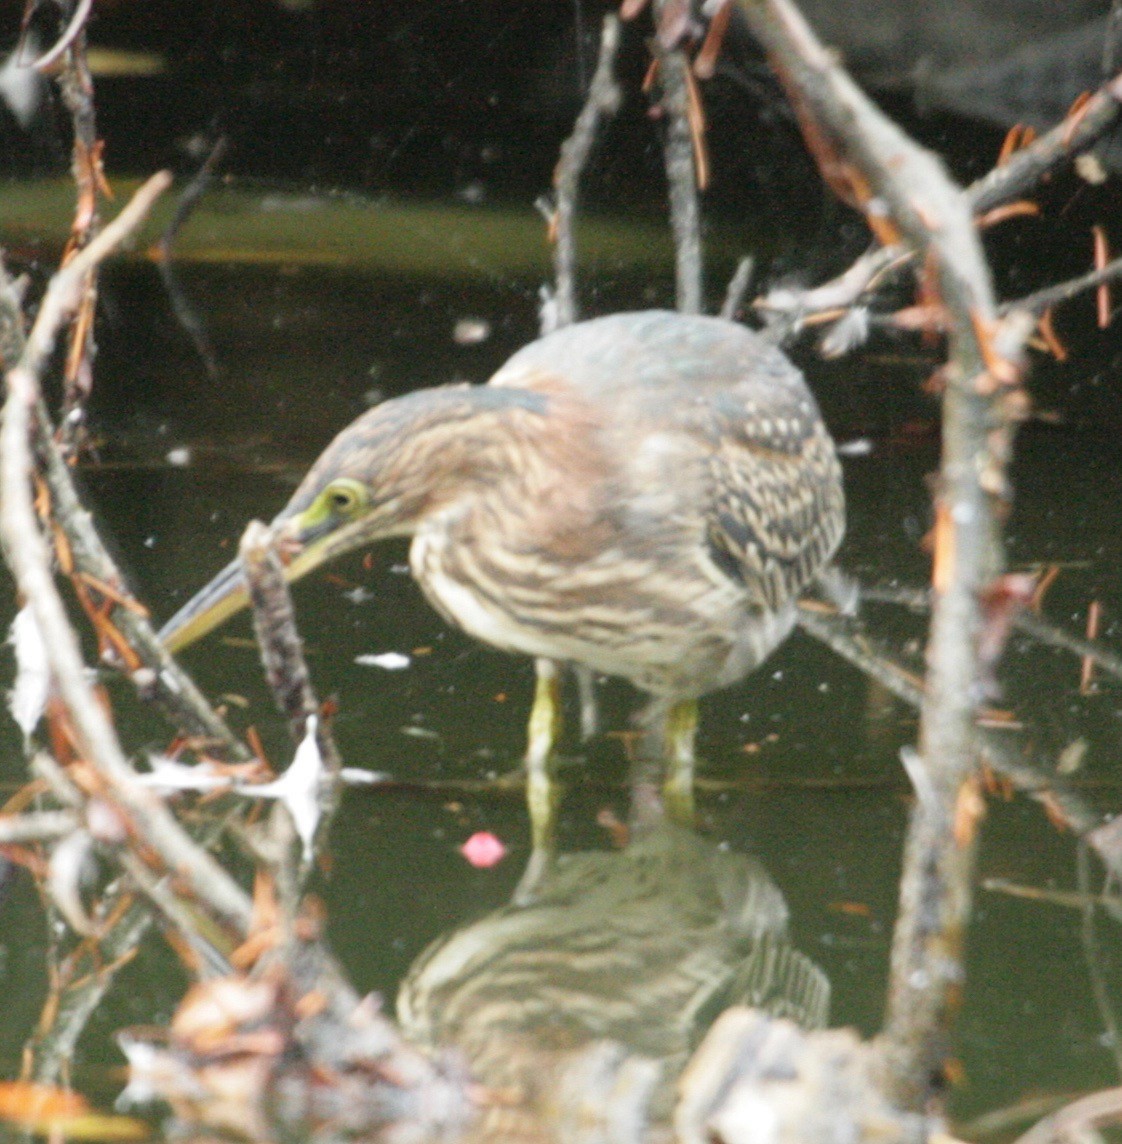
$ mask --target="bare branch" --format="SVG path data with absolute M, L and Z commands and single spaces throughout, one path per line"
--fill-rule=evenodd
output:
M 1019 611 L 1013 621 L 1015 627 L 1038 642 L 1068 651 L 1077 656 L 1089 658 L 1110 674 L 1122 679 L 1122 657 L 1099 642 L 1075 635 L 1053 624 L 1031 611 Z M 911 588 L 875 586 L 861 589 L 862 600 L 895 604 L 920 612 L 929 611 L 931 600 L 929 591 Z
M 79 825 L 79 819 L 69 811 L 43 811 L 29 814 L 0 816 L 0 845 L 7 845 L 38 841 L 50 841 L 64 836 L 74 831 Z
M 1084 1139 L 1098 1127 L 1117 1123 L 1122 1110 L 1122 1087 L 1116 1087 L 1088 1095 L 1068 1105 L 1037 1123 L 1034 1127 L 1017 1139 L 1015 1144 L 1055 1144 L 1059 1141 Z
M 676 302 L 678 310 L 685 313 L 700 313 L 703 308 L 703 267 L 698 186 L 705 181 L 695 155 L 695 142 L 701 138 L 704 129 L 698 118 L 700 113 L 688 58 L 680 46 L 667 48 L 657 36 L 655 40 L 660 79 L 663 91 L 660 106 L 666 121 L 664 148 L 672 231 L 674 236 L 676 256 Z M 666 5 L 666 0 L 656 0 L 656 20 Z
M 554 218 L 554 262 L 556 281 L 554 300 L 556 310 L 551 328 L 558 328 L 573 323 L 578 318 L 575 288 L 576 264 L 575 223 L 580 180 L 604 119 L 614 115 L 620 104 L 621 95 L 614 72 L 620 41 L 620 23 L 618 17 L 609 12 L 603 19 L 598 62 L 586 100 L 577 118 L 571 136 L 562 144 L 554 178 L 557 197 Z
M 143 667 L 130 675 L 142 698 L 155 700 L 175 727 L 219 745 L 235 758 L 248 758 L 248 752 L 157 638 L 143 608 L 132 598 L 123 577 L 98 534 L 89 515 L 79 499 L 70 470 L 56 442 L 45 404 L 38 400 L 34 412 L 35 438 L 43 475 L 51 495 L 52 514 L 67 539 L 76 570 L 112 587 L 119 598 L 127 603 L 113 606 L 108 619 L 122 631 Z M 23 331 L 19 297 L 0 264 L 0 328 L 6 331 L 3 359 L 12 365 L 24 355 L 27 343 Z
M 943 453 L 937 505 L 935 602 L 927 655 L 929 667 L 922 701 L 919 757 L 935 796 L 915 806 L 907 841 L 900 910 L 894 938 L 885 1044 L 889 1092 L 902 1107 L 922 1113 L 936 1094 L 953 1010 L 961 991 L 963 939 L 970 914 L 975 830 L 960 814 L 979 751 L 975 728 L 978 669 L 975 646 L 980 626 L 979 591 L 995 574 L 999 560 L 992 495 L 1003 493 L 1009 435 L 996 394 L 1017 382 L 1021 332 L 1010 331 L 1002 345 L 989 274 L 966 196 L 950 181 L 938 159 L 916 145 L 862 95 L 788 0 L 740 0 L 750 27 L 767 49 L 799 115 L 804 134 L 829 183 L 863 209 L 872 229 L 886 246 L 902 240 L 927 258 L 952 324 L 943 418 Z
M 93 0 L 79 0 L 64 31 L 54 45 L 29 65 L 40 72 L 46 72 L 73 46 L 83 30 L 93 8 Z
M 1117 122 L 1122 100 L 1122 74 L 1109 81 L 1082 106 L 1072 111 L 1054 128 L 1011 155 L 1008 160 L 968 186 L 964 192 L 976 217 L 1035 190 L 1044 176 L 1089 148 Z M 877 277 L 888 269 L 899 269 L 911 263 L 915 253 L 888 245 L 871 250 L 835 279 L 807 291 L 775 290 L 755 303 L 760 310 L 788 315 L 790 332 L 798 332 L 800 318 L 850 305 L 874 287 Z M 1104 281 L 1087 276 L 1072 283 L 1073 295 L 1066 294 L 1062 286 L 1053 288 L 1062 294 L 1048 301 L 1046 291 L 1000 308 L 1001 314 L 1016 308 L 1036 312 Z M 1095 274 L 1108 274 L 1109 267 Z
M 1053 128 L 1013 154 L 1006 162 L 969 186 L 965 192 L 975 213 L 982 214 L 1001 204 L 1014 200 L 1035 188 L 1048 172 L 1070 161 L 1081 152 L 1086 150 L 1105 134 L 1118 120 L 1122 98 L 1122 75 L 1118 75 L 1105 84 L 1085 103 Z
M 103 709 L 98 704 L 87 681 L 81 655 L 52 576 L 49 551 L 38 525 L 31 497 L 32 458 L 29 441 L 33 412 L 39 400 L 37 372 L 45 364 L 58 330 L 80 286 L 82 276 L 121 243 L 143 219 L 150 204 L 171 178 L 165 174 L 149 180 L 122 214 L 52 279 L 20 364 L 7 374 L 8 393 L 0 429 L 0 536 L 7 562 L 34 614 L 46 644 L 48 660 L 84 754 L 144 840 L 200 902 L 206 902 L 234 935 L 244 933 L 251 912 L 245 894 L 213 859 L 194 844 L 160 800 L 137 781 Z

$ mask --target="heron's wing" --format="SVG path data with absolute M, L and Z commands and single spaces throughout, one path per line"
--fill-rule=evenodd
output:
M 756 372 L 752 378 L 707 402 L 707 435 L 712 445 L 708 460 L 709 498 L 706 515 L 707 537 L 712 557 L 723 570 L 759 594 L 762 602 L 773 610 L 798 595 L 832 556 L 844 531 L 844 506 L 840 468 L 834 445 L 804 384 L 793 385 L 789 376 L 771 386 Z M 785 373 L 798 374 L 784 359 L 779 359 Z
M 532 391 L 568 392 L 604 412 L 598 423 L 610 440 L 606 452 L 628 476 L 632 490 L 625 507 L 643 522 L 641 531 L 652 535 L 660 520 L 683 519 L 696 526 L 699 503 L 711 556 L 724 574 L 741 582 L 771 610 L 798 594 L 832 556 L 844 530 L 844 507 L 839 466 L 834 447 L 800 371 L 768 340 L 737 324 L 713 318 L 653 311 L 609 316 L 570 326 L 519 350 L 491 381 L 492 386 L 520 386 Z

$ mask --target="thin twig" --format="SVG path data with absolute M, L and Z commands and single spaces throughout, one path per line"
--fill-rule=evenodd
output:
M 54 438 L 54 430 L 44 403 L 40 400 L 35 407 L 35 439 L 44 478 L 51 495 L 52 515 L 66 537 L 76 570 L 112 586 L 126 604 L 113 606 L 107 618 L 121 630 L 144 667 L 130 675 L 142 698 L 155 700 L 176 728 L 203 739 L 227 751 L 232 758 L 248 758 L 248 752 L 157 638 L 143 610 L 125 588 L 124 579 L 94 527 L 91 516 L 81 503 L 70 470 Z M 24 355 L 26 344 L 18 297 L 0 263 L 0 327 L 8 331 L 4 359 L 12 366 Z
M 1103 1026 L 1104 1038 L 1114 1058 L 1117 1070 L 1122 1075 L 1122 1039 L 1119 1034 L 1119 1024 L 1103 969 L 1103 953 L 1098 941 L 1096 930 L 1096 901 L 1091 892 L 1090 880 L 1089 843 L 1081 838 L 1077 848 L 1076 858 L 1077 884 L 1082 901 L 1080 934 L 1082 948 L 1094 999 Z M 1112 905 L 1117 908 L 1117 901 Z
M 1035 189 L 1048 173 L 1094 145 L 1117 121 L 1122 103 L 1122 76 L 1116 76 L 1091 97 L 1081 108 L 1027 146 L 1015 152 L 1007 161 L 964 189 L 964 193 L 976 218 Z M 806 291 L 779 288 L 754 303 L 764 312 L 786 316 L 785 337 L 799 332 L 801 318 L 851 305 L 873 287 L 874 280 L 887 269 L 900 269 L 913 262 L 913 252 L 892 246 L 880 246 L 862 256 L 843 273 L 828 282 Z M 1002 314 L 1012 309 L 1037 311 L 1037 300 L 1048 292 L 1001 307 Z M 1091 287 L 1080 278 L 1078 292 Z M 1042 301 L 1038 309 L 1047 308 Z
M 22 367 L 36 379 L 43 374 L 63 323 L 79 303 L 85 275 L 130 238 L 149 213 L 154 202 L 171 185 L 172 175 L 164 171 L 151 176 L 136 192 L 130 201 L 110 223 L 55 274 L 43 299 L 35 322 L 27 338 Z
M 57 41 L 45 52 L 33 61 L 29 66 L 40 72 L 47 72 L 75 43 L 82 32 L 93 8 L 93 0 L 79 0 L 64 31 Z
M 173 251 L 174 242 L 179 232 L 212 183 L 214 173 L 227 151 L 227 138 L 223 136 L 218 139 L 207 158 L 182 193 L 173 216 L 156 245 L 158 269 L 177 321 L 189 336 L 211 379 L 216 379 L 219 374 L 218 362 L 204 323 L 183 288 L 176 269 Z
M 1094 845 L 1094 834 L 1104 826 L 1104 815 L 1079 793 L 1069 778 L 1057 774 L 1051 761 L 1038 755 L 1024 737 L 1016 732 L 979 726 L 975 729 L 986 761 L 1023 793 L 1039 799 L 1055 810 L 1079 838 L 1087 838 Z M 800 607 L 798 622 L 801 628 L 883 687 L 903 703 L 918 711 L 923 703 L 923 690 L 911 674 L 871 646 L 864 637 L 853 634 L 851 621 L 844 617 Z M 1122 879 L 1122 857 L 1113 857 L 1110 847 L 1099 845 L 1096 849 L 1107 869 Z
M 910 707 L 919 710 L 923 701 L 923 689 L 915 681 L 912 675 L 870 649 L 851 634 L 849 622 L 842 616 L 829 616 L 820 612 L 801 608 L 798 614 L 798 623 L 806 632 L 824 644 Z
M 770 319 L 779 316 L 786 324 L 788 336 L 799 331 L 803 320 L 811 315 L 845 308 L 853 304 L 889 272 L 909 265 L 913 257 L 912 252 L 896 245 L 873 248 L 860 257 L 844 272 L 828 282 L 807 290 L 796 290 L 786 287 L 777 288 L 753 302 L 754 307 Z
M 73 832 L 79 826 L 79 820 L 73 813 L 68 811 L 44 811 L 18 815 L 0 815 L 0 845 L 20 844 L 35 841 L 51 841 L 65 836 Z
M 1038 315 L 1050 307 L 1072 299 L 1103 284 L 1122 278 L 1122 257 L 1113 260 L 1102 267 L 1062 283 L 1045 288 L 1019 299 L 1003 303 L 999 308 L 999 313 L 1006 314 L 1015 310 L 1024 311 Z
M 111 196 L 102 168 L 103 145 L 98 138 L 93 78 L 88 62 L 86 24 L 93 6 L 86 0 L 80 0 L 67 29 L 56 48 L 47 53 L 47 59 L 60 51 L 62 64 L 57 79 L 57 85 L 63 102 L 70 114 L 73 131 L 72 168 L 77 190 L 77 200 L 70 238 L 63 260 L 64 265 L 96 236 L 101 226 L 100 205 L 103 196 Z M 82 442 L 85 426 L 85 404 L 92 386 L 92 365 L 97 346 L 93 337 L 98 288 L 97 263 L 87 269 L 85 286 L 69 332 L 70 342 L 63 372 L 63 395 L 60 419 L 60 439 L 68 453 Z M 48 66 L 44 58 L 36 65 L 41 69 Z
M 726 289 L 726 294 L 720 312 L 720 316 L 728 320 L 734 320 L 743 302 L 745 296 L 750 286 L 755 264 L 755 260 L 750 256 L 744 256 L 738 262 L 737 267 Z
M 1017 613 L 1013 621 L 1014 627 L 1038 642 L 1067 651 L 1082 658 L 1090 659 L 1108 673 L 1122 679 L 1122 656 L 1105 647 L 1102 643 L 1072 634 L 1032 612 L 1022 610 Z M 897 604 L 918 612 L 927 612 L 930 607 L 930 595 L 929 591 L 903 587 L 875 586 L 861 589 L 862 600 Z
M 125 603 L 112 605 L 108 619 L 119 628 L 143 666 L 129 676 L 142 699 L 154 701 L 173 726 L 193 737 L 203 738 L 211 748 L 224 750 L 232 759 L 249 759 L 250 753 L 208 702 L 200 690 L 159 640 L 144 610 L 127 605 L 137 602 L 126 587 L 123 576 L 97 532 L 90 515 L 80 502 L 70 471 L 52 435 L 42 402 L 36 408 L 36 443 L 42 462 L 42 472 L 51 494 L 52 515 L 67 537 L 76 569 L 112 586 Z
M 553 329 L 568 325 L 577 320 L 575 223 L 580 181 L 603 121 L 617 112 L 622 96 L 614 74 L 620 39 L 620 22 L 615 14 L 609 13 L 603 19 L 598 62 L 586 100 L 574 124 L 572 133 L 562 145 L 554 177 L 556 200 L 554 223 L 555 310 Z
M 1094 905 L 1115 906 L 1118 902 L 1104 895 L 1096 895 L 1079 891 L 1066 891 L 1014 883 L 1002 878 L 987 878 L 980 881 L 980 887 L 987 892 L 1001 893 L 1007 896 L 1065 908 L 1082 910 L 1089 904 Z
M 1017 199 L 1038 186 L 1045 175 L 1089 148 L 1117 123 L 1122 99 L 1122 75 L 1117 75 L 1102 86 L 1074 115 L 1070 114 L 1056 126 L 1013 154 L 1009 160 L 969 186 L 965 191 L 975 214 L 981 215 L 997 206 Z

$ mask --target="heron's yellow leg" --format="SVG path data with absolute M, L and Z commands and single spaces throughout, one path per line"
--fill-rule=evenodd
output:
M 667 712 L 665 730 L 666 775 L 663 788 L 664 805 L 671 821 L 684 826 L 692 826 L 694 819 L 694 801 L 693 786 L 695 763 L 695 741 L 698 722 L 698 705 L 695 698 L 674 703 Z
M 556 812 L 560 799 L 560 788 L 552 775 L 554 747 L 561 731 L 559 663 L 540 657 L 535 662 L 536 680 L 534 700 L 529 720 L 526 759 L 526 777 L 527 799 L 531 825 L 532 848 L 530 858 L 513 896 L 514 904 L 526 904 L 532 900 L 537 886 L 549 866 L 554 853 Z
M 535 695 L 529 721 L 526 761 L 527 777 L 527 799 L 531 822 L 533 850 L 553 850 L 556 812 L 561 792 L 552 772 L 554 748 L 561 730 L 560 679 L 559 665 L 555 661 L 540 658 L 535 661 L 536 678 Z

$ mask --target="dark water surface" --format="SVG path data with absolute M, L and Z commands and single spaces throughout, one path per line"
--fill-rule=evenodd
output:
M 164 619 L 229 558 L 247 519 L 272 516 L 321 447 L 373 399 L 456 379 L 480 381 L 535 332 L 537 277 L 497 272 L 472 278 L 275 265 L 187 266 L 182 282 L 206 324 L 221 371 L 210 379 L 172 317 L 153 268 L 140 263 L 116 268 L 106 278 L 93 418 L 101 461 L 82 470 L 90 502 L 153 613 Z M 791 905 L 793 941 L 824 968 L 833 985 L 833 1021 L 873 1034 L 881 1020 L 907 792 L 897 752 L 916 735 L 913 716 L 800 632 L 760 672 L 702 705 L 700 827 L 704 836 L 760 858 Z M 417 783 L 477 780 L 508 770 L 519 758 L 532 688 L 531 664 L 483 648 L 441 623 L 403 569 L 405 547 L 390 544 L 312 576 L 295 594 L 316 688 L 338 699 L 337 741 L 346 762 Z M 471 794 L 452 786 L 349 793 L 332 838 L 333 870 L 318 887 L 328 902 L 332 943 L 359 988 L 391 996 L 411 960 L 437 935 L 506 901 L 528 851 L 528 827 L 520 796 Z M 1037 1093 L 1110 1084 L 1112 1072 L 1081 951 L 1077 912 L 982 891 L 970 937 L 969 978 L 956 1049 L 964 1076 L 953 1105 L 964 1119 Z M 1115 364 L 1090 361 L 1051 382 L 1062 424 L 1027 424 L 1018 446 L 1016 507 L 1009 528 L 1012 564 L 1069 563 L 1048 599 L 1049 616 L 1078 630 L 1091 597 L 1102 599 L 1113 637 L 1122 605 L 1122 459 Z M 867 439 L 872 452 L 845 461 L 850 528 L 840 561 L 864 580 L 923 583 L 930 497 L 924 479 L 937 465 L 937 405 L 917 389 L 931 368 L 911 345 L 888 343 L 829 368 L 809 358 L 808 373 L 839 442 Z M 1081 735 L 1090 743 L 1083 778 L 1117 784 L 1120 729 L 1117 685 L 1080 697 L 1078 660 L 1015 640 L 1002 673 L 1012 707 L 1035 720 L 1043 745 L 1057 751 Z M 1033 802 L 992 802 L 980 860 L 981 876 L 1072 889 L 1075 848 Z M 277 761 L 287 760 L 286 736 L 264 690 L 244 617 L 185 654 L 183 661 L 209 696 L 226 696 L 236 725 L 256 724 Z M 12 1060 L 34 1020 L 42 990 L 43 926 L 34 893 L 18 879 L 3 906 L 0 1044 Z M 121 1025 L 166 1020 L 182 980 L 171 956 L 153 948 L 128 969 L 83 1041 L 79 1078 L 120 1062 L 107 1034 Z M 605 806 L 626 817 L 621 741 L 608 735 L 589 745 L 590 766 L 573 769 L 560 831 L 566 849 L 608 847 L 596 814 Z M 668 282 L 622 268 L 587 308 L 598 312 L 668 302 Z M 868 613 L 868 629 L 918 669 L 923 620 L 880 606 Z M 116 686 L 118 720 L 129 748 L 163 746 L 169 732 Z M 469 834 L 486 829 L 508 842 L 511 854 L 493 871 L 473 870 L 457 851 Z M 604 727 L 623 731 L 634 698 L 623 686 L 603 687 Z M 413 665 L 399 673 L 355 665 L 355 656 L 388 651 L 411 653 Z M 486 318 L 494 333 L 479 345 L 457 346 L 452 330 L 462 318 Z M 1103 924 L 1107 979 L 1122 994 L 1118 933 Z M 5 780 L 18 782 L 22 767 L 14 735 L 5 730 Z M 1118 805 L 1117 785 L 1091 791 L 1103 803 Z M 1067 386 L 1077 378 L 1091 405 L 1071 400 Z

